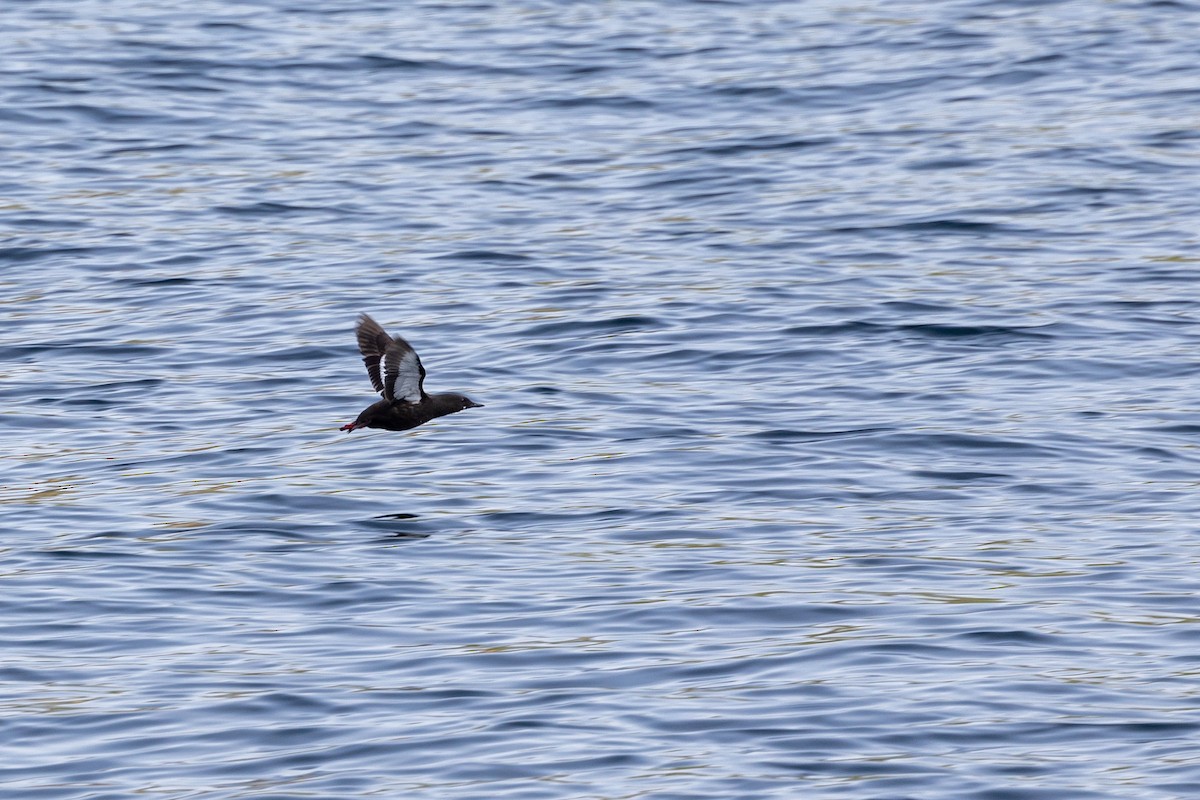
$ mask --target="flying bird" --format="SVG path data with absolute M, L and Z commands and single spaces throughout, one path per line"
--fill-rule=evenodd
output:
M 415 350 L 401 337 L 392 337 L 370 316 L 364 313 L 359 318 L 356 328 L 357 343 L 372 386 L 383 398 L 362 411 L 354 422 L 343 426 L 339 429 L 349 432 L 359 428 L 377 428 L 394 431 L 402 431 L 417 427 L 433 419 L 470 408 L 483 406 L 462 395 L 454 393 L 427 394 L 423 387 L 426 372 Z

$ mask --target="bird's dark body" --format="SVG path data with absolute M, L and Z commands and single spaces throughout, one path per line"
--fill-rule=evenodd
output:
M 353 424 L 355 428 L 370 427 L 393 431 L 403 431 L 417 427 L 433 419 L 473 407 L 479 406 L 461 395 L 449 393 L 426 396 L 422 401 L 414 404 L 399 400 L 381 400 L 364 409 Z
M 370 381 L 383 398 L 362 411 L 354 422 L 342 427 L 347 432 L 360 428 L 376 428 L 394 431 L 409 430 L 436 418 L 481 405 L 458 393 L 427 394 L 422 387 L 426 372 L 414 349 L 401 337 L 391 337 L 369 315 L 361 314 L 356 329 L 356 337 Z

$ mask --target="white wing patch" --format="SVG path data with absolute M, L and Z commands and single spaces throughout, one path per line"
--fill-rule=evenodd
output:
M 385 397 L 389 394 L 396 399 L 416 403 L 421 401 L 423 393 L 422 385 L 424 376 L 424 369 L 416 352 L 403 339 L 392 341 L 384 356 L 385 380 Z

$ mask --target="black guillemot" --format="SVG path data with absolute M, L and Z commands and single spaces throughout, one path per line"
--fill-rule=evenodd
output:
M 482 405 L 460 394 L 453 393 L 427 394 L 422 386 L 426 372 L 415 350 L 401 337 L 391 338 L 371 316 L 362 313 L 356 327 L 357 342 L 372 385 L 384 398 L 362 411 L 354 422 L 343 426 L 338 430 L 352 431 L 359 428 L 377 428 L 394 431 L 402 431 L 417 427 L 433 419 Z

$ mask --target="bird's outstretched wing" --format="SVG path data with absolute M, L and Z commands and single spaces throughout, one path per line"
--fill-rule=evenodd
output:
M 384 393 L 385 387 L 381 377 L 380 364 L 382 357 L 393 340 L 376 321 L 364 312 L 360 316 L 355 330 L 359 349 L 362 354 L 364 364 L 373 387 L 378 393 Z
M 423 383 L 426 373 L 415 350 L 401 337 L 397 337 L 389 344 L 384 356 L 384 396 L 393 399 L 403 400 L 412 403 L 420 402 L 424 396 Z
M 412 403 L 420 402 L 424 396 L 423 381 L 426 373 L 415 350 L 401 337 L 391 338 L 376 321 L 365 313 L 360 316 L 356 331 L 359 348 L 373 387 L 387 400 L 400 400 Z M 381 378 L 380 361 L 384 370 Z

